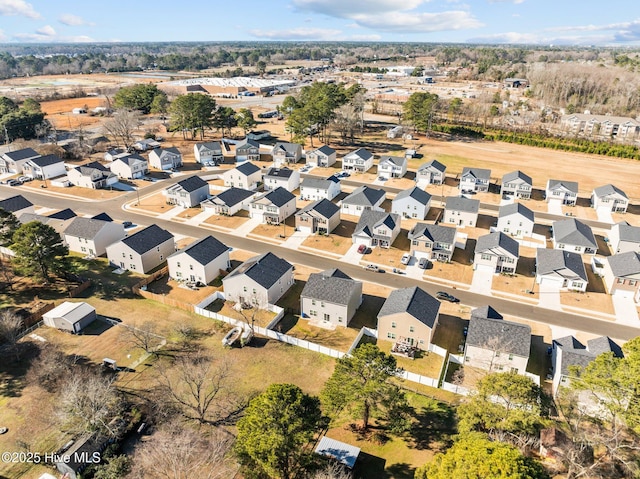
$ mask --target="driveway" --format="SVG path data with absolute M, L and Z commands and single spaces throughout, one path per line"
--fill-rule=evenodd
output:
M 616 319 L 616 323 L 636 327 L 640 327 L 640 321 L 635 303 L 632 298 L 614 294 L 612 296 L 612 300 L 615 312 Z
M 308 238 L 312 234 L 308 232 L 298 231 L 294 231 L 294 233 L 287 238 L 282 245 L 282 246 L 293 249 L 297 250 L 304 240 Z
M 169 220 L 180 213 L 184 211 L 186 209 L 182 206 L 176 206 L 165 212 L 157 216 L 156 218 L 163 220 Z
M 358 253 L 357 250 L 359 246 L 358 244 L 353 244 L 349 249 L 342 257 L 339 261 L 351 264 L 358 265 L 360 264 L 360 261 L 363 257 L 363 255 Z
M 549 214 L 553 214 L 562 216 L 564 214 L 562 210 L 562 202 L 559 200 L 553 200 L 553 199 L 548 201 L 547 206 L 547 210 Z
M 491 296 L 492 284 L 494 272 L 483 268 L 479 268 L 474 271 L 470 290 L 476 293 Z
M 237 236 L 245 237 L 262 222 L 260 217 L 256 217 L 254 218 L 249 218 L 249 220 L 244 223 L 230 233 Z
M 605 207 L 601 207 L 603 208 L 597 208 L 596 210 L 597 216 L 599 221 L 612 224 L 614 223 L 610 209 Z
M 538 306 L 545 308 L 550 309 L 561 311 L 562 309 L 560 298 L 560 284 L 550 281 L 543 281 L 539 285 L 539 292 L 540 298 Z

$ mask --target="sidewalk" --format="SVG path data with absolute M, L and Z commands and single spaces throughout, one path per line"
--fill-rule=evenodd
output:
M 176 206 L 165 212 L 157 216 L 158 219 L 165 220 L 169 220 L 176 216 L 185 210 L 185 208 L 181 206 Z
M 199 225 L 215 213 L 206 210 L 194 216 L 186 221 L 186 223 L 193 226 L 197 226 Z
M 349 249 L 342 257 L 341 260 L 346 263 L 357 265 L 361 265 L 360 264 L 361 259 L 363 259 L 363 255 L 357 253 L 358 246 L 360 245 L 354 244 Z
M 251 218 L 243 224 L 235 229 L 233 232 L 233 235 L 246 237 L 247 235 L 261 223 L 261 218 Z

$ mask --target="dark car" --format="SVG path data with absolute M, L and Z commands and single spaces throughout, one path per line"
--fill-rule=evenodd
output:
M 432 267 L 432 263 L 429 259 L 425 258 L 420 258 L 418 265 L 420 269 L 429 269 Z
M 448 293 L 441 291 L 440 291 L 436 293 L 436 297 L 441 300 L 445 300 L 451 302 L 460 302 L 458 301 L 460 300 L 453 296 Z
M 131 228 L 133 225 L 134 224 L 130 221 L 125 221 L 122 223 L 124 228 Z

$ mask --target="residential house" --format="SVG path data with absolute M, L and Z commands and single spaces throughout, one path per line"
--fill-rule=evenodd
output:
M 74 217 L 70 222 L 63 232 L 63 238 L 70 251 L 93 256 L 101 256 L 106 255 L 106 247 L 126 237 L 124 226 L 120 223 L 113 222 L 83 217 Z
M 313 201 L 323 199 L 331 200 L 337 196 L 341 191 L 341 184 L 339 179 L 334 174 L 328 178 L 323 179 L 312 177 L 307 177 L 303 179 L 300 185 L 300 199 Z
M 203 201 L 209 197 L 209 184 L 200 177 L 194 175 L 182 180 L 171 186 L 165 189 L 168 204 L 182 206 L 186 208 L 192 208 L 198 206 Z
M 487 192 L 489 188 L 491 170 L 487 169 L 464 167 L 460 179 L 459 188 L 462 193 L 467 192 Z
M 301 316 L 328 326 L 339 326 L 346 327 L 349 323 L 362 302 L 362 282 L 356 281 L 338 269 L 331 269 L 317 273 L 311 273 L 300 295 L 300 306 Z
M 294 283 L 293 265 L 269 252 L 262 255 L 254 257 L 246 261 L 228 275 L 222 279 L 224 293 L 226 300 L 257 307 L 263 309 L 279 300 L 289 289 Z
M 111 264 L 122 269 L 141 274 L 145 274 L 163 263 L 169 255 L 175 252 L 175 246 L 174 237 L 170 232 L 165 230 L 154 224 L 153 224 L 117 242 L 107 246 L 106 250 L 107 258 Z
M 603 258 L 603 280 L 609 294 L 631 298 L 636 302 L 640 302 L 640 252 L 631 251 L 622 253 Z
M 553 201 L 557 201 L 564 205 L 575 206 L 578 194 L 578 182 L 549 179 L 547 182 L 545 193 L 547 202 Z
M 574 218 L 564 220 L 554 221 L 552 225 L 553 232 L 552 234 L 553 248 L 558 249 L 565 250 L 582 254 L 590 254 L 595 255 L 598 249 L 598 246 L 594 234 L 589 226 Z
M 133 154 L 114 159 L 110 166 L 110 171 L 120 178 L 129 179 L 136 179 L 141 178 L 147 174 L 148 174 L 148 161 L 139 155 Z
M 525 373 L 530 354 L 531 344 L 531 330 L 530 326 L 493 317 L 483 317 L 483 312 L 492 313 L 490 309 L 484 309 L 471 316 L 468 328 L 464 350 L 464 365 L 477 368 L 492 372 L 516 372 L 521 375 Z
M 95 189 L 105 188 L 117 183 L 118 177 L 108 169 L 98 162 L 95 161 L 70 169 L 67 173 L 68 180 L 74 185 L 80 187 Z
M 445 223 L 452 224 L 463 227 L 475 227 L 477 223 L 480 201 L 463 197 L 447 197 L 445 201 L 445 207 L 442 221 Z
M 36 179 L 44 180 L 54 178 L 65 175 L 67 172 L 63 160 L 54 154 L 49 154 L 51 155 L 40 156 L 27 160 L 22 166 L 24 175 Z
M 54 229 L 60 236 L 62 238 L 65 230 L 70 223 L 71 219 L 66 219 L 54 218 L 42 215 L 31 213 L 21 213 L 18 219 L 21 224 L 25 224 L 31 222 L 36 221 L 47 225 Z
M 560 290 L 569 290 L 583 292 L 587 290 L 588 278 L 582 258 L 579 254 L 573 252 L 554 249 L 538 248 L 536 255 L 536 283 L 541 284 L 545 283 L 551 285 Z
M 249 139 L 258 141 L 263 140 L 267 140 L 273 137 L 269 130 L 250 130 L 245 136 Z
M 236 162 L 251 161 L 260 161 L 260 147 L 259 143 L 251 139 L 245 138 L 245 139 L 236 144 L 235 152 L 235 156 Z
M 385 301 L 377 316 L 378 322 L 377 326 L 379 339 L 388 340 L 409 345 L 424 351 L 428 350 L 438 323 L 439 317 L 440 302 L 421 288 L 415 286 L 407 288 L 393 290 Z
M 373 154 L 364 148 L 359 148 L 349 153 L 343 157 L 342 164 L 343 169 L 348 170 L 352 170 L 361 172 L 365 172 L 373 167 Z
M 607 336 L 598 337 L 587 341 L 585 346 L 573 336 L 566 336 L 564 337 L 552 340 L 551 360 L 552 364 L 552 392 L 554 397 L 557 395 L 561 387 L 569 387 L 573 375 L 572 371 L 572 367 L 583 368 L 587 367 L 597 356 L 603 353 L 612 353 L 616 357 L 621 358 L 624 356 L 622 348 Z
M 263 194 L 251 201 L 250 217 L 254 218 L 259 217 L 262 223 L 271 224 L 280 224 L 287 218 L 296 212 L 296 197 L 291 193 L 282 187 L 278 187 Z
M 383 211 L 381 205 L 386 197 L 386 193 L 384 190 L 371 188 L 367 186 L 360 186 L 342 200 L 341 207 L 342 213 L 347 215 L 360 216 L 362 212 L 370 209 L 379 211 Z
M 363 211 L 352 235 L 352 242 L 355 244 L 363 244 L 369 247 L 375 247 L 390 248 L 400 232 L 401 227 L 400 216 L 394 213 L 388 213 L 384 211 L 370 210 Z
M 535 220 L 534 212 L 520 203 L 510 203 L 499 207 L 499 211 L 497 225 L 497 231 L 519 238 L 532 237 Z
M 486 235 L 480 236 L 477 240 L 475 251 L 473 268 L 476 270 L 483 270 L 498 273 L 515 274 L 519 257 L 519 243 L 509 236 L 501 232 L 495 232 Z
M 223 151 L 221 143 L 217 141 L 213 142 L 197 143 L 194 146 L 194 154 L 196 162 L 201 164 L 210 163 L 217 165 L 223 162 Z
M 130 153 L 126 150 L 122 148 L 113 148 L 105 152 L 104 159 L 106 161 L 111 162 L 123 157 L 130 156 Z
M 408 162 L 407 157 L 387 156 L 383 156 L 379 159 L 377 176 L 388 179 L 395 178 L 402 178 L 406 174 Z
M 172 170 L 182 166 L 183 162 L 182 155 L 178 149 L 174 147 L 169 148 L 155 149 L 149 153 L 149 166 L 159 170 Z
M 42 156 L 31 148 L 25 148 L 19 150 L 11 151 L 0 154 L 0 174 L 12 173 L 17 174 L 22 174 L 24 164 L 29 160 Z
M 73 210 L 69 208 L 66 208 L 62 210 L 46 215 L 50 218 L 63 220 L 72 219 L 78 216 Z
M 222 272 L 230 269 L 229 247 L 210 235 L 191 243 L 167 257 L 167 264 L 170 278 L 174 280 L 186 282 L 208 284 L 222 274 Z
M 627 221 L 622 221 L 612 226 L 612 227 L 608 235 L 610 247 L 614 253 L 621 253 L 629 251 L 633 251 L 640 252 L 640 227 L 630 225 Z
M 265 191 L 277 189 L 277 188 L 281 187 L 290 192 L 292 192 L 300 187 L 300 173 L 298 170 L 294 170 L 287 168 L 279 168 L 275 167 L 270 169 L 263 175 L 264 189 Z
M 411 254 L 417 258 L 423 258 L 445 262 L 450 262 L 454 253 L 455 245 L 456 228 L 452 227 L 422 223 L 418 223 L 408 232 L 408 237 L 411 242 Z
M 1 209 L 14 214 L 17 218 L 24 213 L 28 213 L 32 214 L 35 213 L 34 205 L 28 200 L 21 195 L 17 195 L 4 199 L 0 200 L 0 209 Z
M 307 152 L 306 155 L 306 164 L 308 165 L 322 167 L 329 167 L 333 165 L 336 161 L 336 151 L 332 148 L 324 144 L 323 146 Z
M 206 210 L 212 209 L 215 214 L 221 215 L 232 216 L 241 210 L 245 210 L 249 211 L 250 207 L 250 203 L 256 194 L 255 192 L 239 188 L 232 187 L 201 202 L 201 209 Z
M 329 200 L 325 199 L 321 199 L 307 205 L 295 213 L 295 221 L 296 229 L 304 233 L 315 234 L 330 234 L 340 223 L 340 208 Z
M 284 142 L 277 142 L 273 147 L 271 153 L 276 167 L 288 164 L 295 164 L 302 158 L 302 147 L 300 144 Z
M 640 133 L 640 122 L 630 117 L 625 117 L 605 115 L 579 114 L 564 115 L 560 121 L 561 127 L 573 135 L 578 135 L 591 136 L 612 139 L 622 139 L 633 140 L 637 138 Z
M 501 187 L 501 191 L 500 193 L 503 198 L 530 199 L 533 187 L 532 181 L 531 177 L 520 171 L 517 170 L 506 174 L 502 178 Z
M 425 219 L 430 208 L 431 195 L 425 191 L 417 187 L 415 187 L 399 192 L 392 201 L 391 211 L 394 213 L 399 215 L 404 218 L 421 219 L 419 220 Z
M 623 191 L 611 184 L 608 184 L 594 189 L 591 196 L 591 206 L 596 210 L 601 209 L 616 213 L 626 213 L 629 202 L 629 199 Z
M 416 173 L 416 182 L 422 187 L 432 184 L 439 185 L 445 182 L 445 178 L 446 166 L 435 159 L 430 161 L 425 163 L 419 167 Z
M 262 180 L 262 170 L 252 162 L 247 161 L 238 165 L 237 167 L 226 171 L 221 175 L 224 182 L 224 186 L 230 187 L 241 188 L 247 190 L 256 190 Z
M 132 147 L 139 151 L 145 151 L 159 148 L 161 146 L 159 142 L 153 138 L 144 138 L 133 143 Z

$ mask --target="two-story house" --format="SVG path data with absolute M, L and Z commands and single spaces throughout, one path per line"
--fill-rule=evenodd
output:
M 416 172 L 416 181 L 419 187 L 424 187 L 431 184 L 439 185 L 445 182 L 445 178 L 446 166 L 435 159 L 428 162 L 421 165 Z
M 586 291 L 588 283 L 588 279 L 585 267 L 581 256 L 576 253 L 562 250 L 543 248 L 538 248 L 536 254 L 536 283 L 541 284 L 545 283 L 558 290 L 566 290 L 582 292 Z
M 477 240 L 474 258 L 474 270 L 483 270 L 498 273 L 515 274 L 519 257 L 519 244 L 516 240 L 501 232 L 496 232 L 481 236 Z
M 50 179 L 65 175 L 67 172 L 63 160 L 54 154 L 53 154 L 31 158 L 22 164 L 23 173 L 27 176 L 31 178 L 42 180 Z
M 0 154 L 0 174 L 12 173 L 17 174 L 23 174 L 23 165 L 29 160 L 42 156 L 30 147 L 18 150 L 5 152 Z
M 564 220 L 554 221 L 552 225 L 553 232 L 552 237 L 553 245 L 554 249 L 564 250 L 582 254 L 588 254 L 595 255 L 598 249 L 598 246 L 594 235 L 590 227 L 584 223 L 574 218 Z
M 182 155 L 178 149 L 172 146 L 171 148 L 155 149 L 149 153 L 149 166 L 161 170 L 172 170 L 182 166 L 183 162 Z
M 63 239 L 70 251 L 82 254 L 94 256 L 101 256 L 106 254 L 106 247 L 126 237 L 124 226 L 120 223 L 83 217 L 74 217 L 65 229 L 63 233 Z
M 406 174 L 408 162 L 407 157 L 389 156 L 382 156 L 379 161 L 378 166 L 378 176 L 388 179 L 395 178 L 402 178 Z
M 17 195 L 0 200 L 0 209 L 12 213 L 17 217 L 24 213 L 34 214 L 35 210 L 34 206 L 31 202 L 21 195 Z
M 501 191 L 500 193 L 503 198 L 530 199 L 533 187 L 532 181 L 531 177 L 520 171 L 517 170 L 506 174 L 502 178 L 501 187 Z
M 321 199 L 307 205 L 295 213 L 295 221 L 296 229 L 304 233 L 315 234 L 329 234 L 340 224 L 340 208 L 329 200 L 325 199 Z
M 288 191 L 292 192 L 300 187 L 300 171 L 287 168 L 281 168 L 275 167 L 270 169 L 263 175 L 264 189 L 265 191 L 272 190 L 282 187 Z
M 300 310 L 303 318 L 308 318 L 315 322 L 332 327 L 339 326 L 344 327 L 348 325 L 362 301 L 362 282 L 354 280 L 338 269 L 331 269 L 317 273 L 311 273 L 300 295 Z
M 69 182 L 76 186 L 93 189 L 106 188 L 118 182 L 118 177 L 108 169 L 98 162 L 94 161 L 71 169 L 67 173 L 67 175 Z
M 339 179 L 334 174 L 328 178 L 324 179 L 313 177 L 307 177 L 303 179 L 300 185 L 300 199 L 313 201 L 323 199 L 331 200 L 337 196 L 341 191 L 341 184 Z
M 259 142 L 246 138 L 236 144 L 235 153 L 235 158 L 238 163 L 246 161 L 260 161 L 260 147 Z
M 122 269 L 141 274 L 145 274 L 163 263 L 175 250 L 175 245 L 174 236 L 169 232 L 153 224 L 135 233 L 106 247 L 107 258 L 111 264 Z
M 361 172 L 365 172 L 372 168 L 374 159 L 373 154 L 364 148 L 359 148 L 343 156 L 342 165 L 343 169 Z
M 497 225 L 497 230 L 503 233 L 519 238 L 532 237 L 535 220 L 534 212 L 520 203 L 511 203 L 499 207 L 499 211 Z
M 474 199 L 470 199 L 463 197 L 447 197 L 445 201 L 445 208 L 442 220 L 445 223 L 463 227 L 475 227 L 477 223 L 480 201 Z
M 258 194 L 253 191 L 232 187 L 213 196 L 200 203 L 202 209 L 211 211 L 215 214 L 220 215 L 233 216 L 241 210 L 250 211 L 250 201 Z
M 221 174 L 225 186 L 239 188 L 247 190 L 256 190 L 262 180 L 262 170 L 252 162 L 247 161 L 232 169 L 228 170 Z
M 369 209 L 362 212 L 359 220 L 352 235 L 352 242 L 355 244 L 363 244 L 369 247 L 375 247 L 390 248 L 397 237 L 401 228 L 399 215 L 382 211 L 373 210 Z
M 425 191 L 417 187 L 415 187 L 399 192 L 392 201 L 391 211 L 399 215 L 404 218 L 421 219 L 425 219 L 430 209 L 431 195 Z
M 148 173 L 148 161 L 139 155 L 135 154 L 124 156 L 114 159 L 110 166 L 110 171 L 120 178 L 129 179 L 136 179 L 141 178 Z
M 296 198 L 292 193 L 281 187 L 280 187 L 263 194 L 258 197 L 251 202 L 250 216 L 253 218 L 260 218 L 262 223 L 271 224 L 281 224 L 287 218 L 296 212 Z
M 360 216 L 362 212 L 370 209 L 380 211 L 382 211 L 381 205 L 386 198 L 386 194 L 385 190 L 372 188 L 365 186 L 360 186 L 342 200 L 341 207 L 341 212 L 347 215 Z
M 424 258 L 444 262 L 450 262 L 454 253 L 455 245 L 456 228 L 452 227 L 422 223 L 417 223 L 408 233 L 408 238 L 411 242 L 410 250 L 412 255 L 418 258 Z
M 607 184 L 594 189 L 591 196 L 591 204 L 594 209 L 603 209 L 615 213 L 626 213 L 629 202 L 629 198 L 622 190 L 611 184 Z
M 164 190 L 168 204 L 181 206 L 187 208 L 192 208 L 198 206 L 203 201 L 209 197 L 209 184 L 200 177 L 195 175 L 182 180 Z
M 216 166 L 224 161 L 222 145 L 219 141 L 212 142 L 196 143 L 194 146 L 194 154 L 196 162 L 202 164 L 212 163 Z
M 603 258 L 603 280 L 608 292 L 613 295 L 632 298 L 636 302 L 640 302 L 640 253 L 632 251 L 621 253 Z
M 489 188 L 491 170 L 478 168 L 464 167 L 460 179 L 459 188 L 462 193 L 469 192 L 487 192 Z
M 271 152 L 275 166 L 279 166 L 298 163 L 302 156 L 302 147 L 300 144 L 284 142 L 277 142 L 274 146 Z
M 563 205 L 575 206 L 578 194 L 578 182 L 549 179 L 546 186 L 545 193 L 547 202 L 556 201 Z
M 622 221 L 612 226 L 612 227 L 608 234 L 609 244 L 613 253 L 621 253 L 629 251 L 633 251 L 640 252 L 640 227 L 630 225 L 627 221 Z
M 332 148 L 326 145 L 320 147 L 306 152 L 306 164 L 308 165 L 322 167 L 330 167 L 337 161 L 336 156 L 336 151 Z
M 170 255 L 167 259 L 167 263 L 170 277 L 176 281 L 185 282 L 208 284 L 230 268 L 229 247 L 224 244 L 212 236 L 209 235 L 192 243 Z

